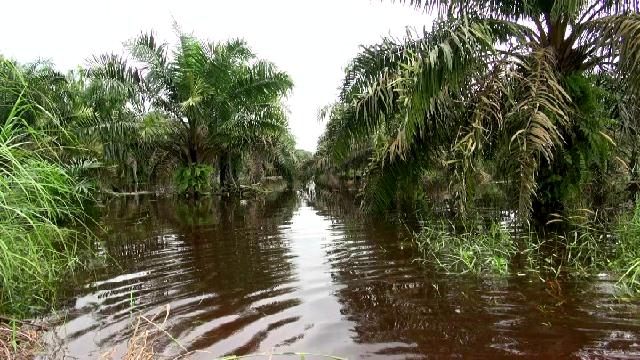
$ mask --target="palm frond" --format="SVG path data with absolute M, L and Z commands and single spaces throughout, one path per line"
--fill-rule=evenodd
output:
M 593 64 L 594 65 L 607 59 L 618 62 L 618 70 L 620 73 L 620 78 L 626 81 L 636 93 L 640 93 L 640 14 L 617 14 L 596 19 L 584 25 L 585 28 L 597 34 L 598 39 L 597 43 L 602 50 L 600 51 L 602 56 L 596 58 Z
M 531 210 L 531 199 L 536 193 L 536 172 L 542 158 L 551 164 L 554 154 L 554 149 L 562 144 L 562 137 L 559 130 L 560 125 L 566 126 L 570 120 L 571 100 L 559 81 L 555 68 L 555 53 L 548 49 L 541 49 L 532 54 L 529 63 L 523 64 L 527 72 L 518 79 L 521 92 L 518 97 L 521 101 L 517 102 L 507 117 L 508 126 L 512 135 L 510 141 L 513 157 L 517 162 L 515 170 L 519 184 L 519 209 L 525 218 Z
M 515 20 L 520 20 L 524 18 L 546 14 L 550 15 L 553 20 L 563 17 L 575 18 L 581 13 L 617 13 L 633 11 L 637 12 L 640 6 L 637 0 L 558 0 L 552 1 L 530 0 L 505 1 L 495 0 L 473 0 L 469 1 L 455 0 L 397 0 L 398 2 L 405 3 L 428 12 L 436 12 L 441 16 L 466 14 L 480 16 L 484 18 L 493 18 Z

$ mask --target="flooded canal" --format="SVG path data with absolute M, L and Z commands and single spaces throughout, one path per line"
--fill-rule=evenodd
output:
M 412 260 L 417 256 L 398 226 L 363 216 L 352 202 L 335 197 L 313 198 L 293 193 L 272 194 L 266 200 L 225 202 L 215 199 L 194 204 L 158 199 L 112 201 L 104 210 L 103 225 L 109 234 L 104 241 L 108 254 L 122 265 L 99 268 L 69 299 L 64 322 L 54 330 L 58 353 L 82 359 L 98 357 L 111 350 L 115 359 L 124 353 L 138 314 L 153 316 L 169 303 L 171 311 L 164 328 L 187 350 L 204 350 L 190 358 L 207 359 L 230 354 L 296 351 L 335 355 L 352 359 L 363 358 L 635 358 L 640 357 L 640 304 L 617 301 L 612 295 L 615 283 L 604 277 L 593 280 L 565 282 L 551 287 L 543 281 L 526 277 L 480 279 L 429 272 Z M 184 350 L 166 336 L 157 345 L 158 352 L 171 357 Z

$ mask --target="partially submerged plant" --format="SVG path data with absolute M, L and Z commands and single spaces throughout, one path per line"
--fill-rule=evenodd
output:
M 192 164 L 194 165 L 180 167 L 176 172 L 175 177 L 175 181 L 178 193 L 181 195 L 187 194 L 193 196 L 207 194 L 211 191 L 212 187 L 213 173 L 214 171 L 212 166 L 204 164 Z
M 619 281 L 621 286 L 627 293 L 640 295 L 640 198 L 636 200 L 636 206 L 631 214 L 626 214 L 620 217 L 616 231 L 617 242 L 615 249 L 615 255 L 612 261 L 613 268 L 624 273 Z
M 602 221 L 599 213 L 584 209 L 565 216 L 556 214 L 548 226 L 557 226 L 556 230 L 542 234 L 530 230 L 512 234 L 495 221 L 489 227 L 470 222 L 455 226 L 450 222 L 423 222 L 420 231 L 414 235 L 414 240 L 421 255 L 420 262 L 433 265 L 448 273 L 508 275 L 515 272 L 535 274 L 542 279 L 553 279 L 561 277 L 591 276 L 597 272 L 610 271 L 619 275 L 619 289 L 630 295 L 640 295 L 640 201 L 638 201 L 633 212 L 618 217 L 617 228 L 610 230 L 608 221 Z
M 454 228 L 442 222 L 438 224 L 423 224 L 422 231 L 416 235 L 415 240 L 424 262 L 431 262 L 447 272 L 469 273 L 476 274 L 485 273 L 508 274 L 510 270 L 513 257 L 518 251 L 516 244 L 507 232 L 497 224 L 492 224 L 487 230 L 483 227 L 471 227 L 460 233 L 456 233 Z

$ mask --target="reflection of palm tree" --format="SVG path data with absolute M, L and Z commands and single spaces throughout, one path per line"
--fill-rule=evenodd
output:
M 597 327 L 604 330 L 608 327 L 596 324 L 615 315 L 602 313 L 595 287 L 578 282 L 564 285 L 562 302 L 546 293 L 544 288 L 523 278 L 507 279 L 481 279 L 457 276 L 448 276 L 423 268 L 410 260 L 417 256 L 410 246 L 402 248 L 397 229 L 392 226 L 363 220 L 355 202 L 348 199 L 341 204 L 334 192 L 324 199 L 320 191 L 314 201 L 315 206 L 324 207 L 323 214 L 339 219 L 333 228 L 344 233 L 344 237 L 328 246 L 326 252 L 332 271 L 333 282 L 342 285 L 336 293 L 344 316 L 354 323 L 353 340 L 358 343 L 370 345 L 380 355 L 404 357 L 413 355 L 479 357 L 507 357 L 521 352 L 530 356 L 545 358 L 553 357 L 564 358 L 570 357 L 604 337 L 610 336 L 610 332 L 584 332 L 580 329 Z M 638 327 L 622 322 L 615 325 L 619 330 L 637 331 Z M 547 322 L 561 326 L 547 327 Z M 594 309 L 589 314 L 581 309 Z
M 235 332 L 266 316 L 280 312 L 299 303 L 298 299 L 287 296 L 293 289 L 284 285 L 292 281 L 293 274 L 288 245 L 283 241 L 279 227 L 290 220 L 299 203 L 294 193 L 288 193 L 275 199 L 245 203 L 207 199 L 190 204 L 183 202 L 173 203 L 169 200 L 143 201 L 138 208 L 132 202 L 124 200 L 111 205 L 106 213 L 117 215 L 125 215 L 124 219 L 115 217 L 107 219 L 105 228 L 118 228 L 105 243 L 107 250 L 124 268 L 116 271 L 107 271 L 104 275 L 106 282 L 98 283 L 96 295 L 100 298 L 97 309 L 87 308 L 83 311 L 92 311 L 106 336 L 98 340 L 98 346 L 105 347 L 125 341 L 132 331 L 128 328 L 131 311 L 148 312 L 165 303 L 171 304 L 171 319 L 168 331 L 185 339 L 185 346 L 196 348 L 211 346 L 221 338 L 221 334 Z M 70 335 L 68 339 L 80 338 L 93 328 L 87 328 Z M 275 298 L 267 305 L 253 305 L 262 299 Z M 198 328 L 202 324 L 218 324 L 210 328 Z M 119 327 L 124 328 L 117 331 L 109 331 Z M 274 299 L 283 295 L 283 300 Z

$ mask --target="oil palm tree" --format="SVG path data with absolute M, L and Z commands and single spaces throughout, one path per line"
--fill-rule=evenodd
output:
M 533 217 L 544 221 L 549 213 L 561 210 L 568 191 L 577 188 L 587 174 L 601 168 L 609 159 L 614 142 L 610 135 L 611 119 L 599 96 L 601 90 L 591 78 L 605 71 L 611 74 L 627 96 L 620 97 L 619 107 L 630 107 L 629 99 L 640 91 L 640 20 L 638 1 L 551 1 L 533 0 L 511 1 L 434 1 L 411 0 L 406 3 L 439 14 L 431 30 L 410 34 L 403 40 L 387 38 L 377 45 L 365 47 L 348 67 L 339 103 L 339 112 L 330 118 L 336 135 L 331 142 L 333 154 L 339 156 L 355 144 L 382 136 L 369 167 L 364 193 L 367 203 L 386 207 L 397 194 L 399 179 L 417 179 L 425 167 L 446 167 L 460 188 L 472 189 L 472 175 L 479 158 L 499 163 L 500 174 L 509 180 L 523 218 Z M 468 194 L 460 192 L 461 204 Z
M 107 54 L 93 57 L 88 68 L 74 73 L 70 80 L 70 86 L 74 87 L 75 101 L 83 106 L 85 115 L 76 121 L 76 132 L 84 147 L 92 151 L 93 155 L 102 162 L 101 175 L 96 177 L 105 185 L 121 190 L 131 186 L 134 192 L 138 192 L 141 175 L 145 174 L 148 180 L 155 175 L 154 170 L 159 162 L 168 157 L 164 145 L 170 128 L 163 114 L 151 108 L 144 94 L 143 83 L 139 70 L 128 65 L 125 59 L 118 55 Z
M 131 42 L 130 49 L 134 58 L 143 64 L 141 71 L 143 85 L 149 104 L 160 110 L 171 120 L 172 130 L 170 145 L 173 152 L 187 165 L 212 162 L 217 159 L 220 172 L 220 182 L 222 186 L 233 182 L 232 162 L 248 145 L 264 138 L 288 132 L 287 121 L 281 102 L 282 97 L 292 88 L 292 81 L 286 73 L 280 71 L 270 62 L 256 58 L 244 41 L 236 40 L 219 43 L 205 43 L 185 34 L 179 34 L 179 42 L 173 53 L 173 58 L 169 56 L 167 44 L 159 44 L 153 34 L 143 34 Z

